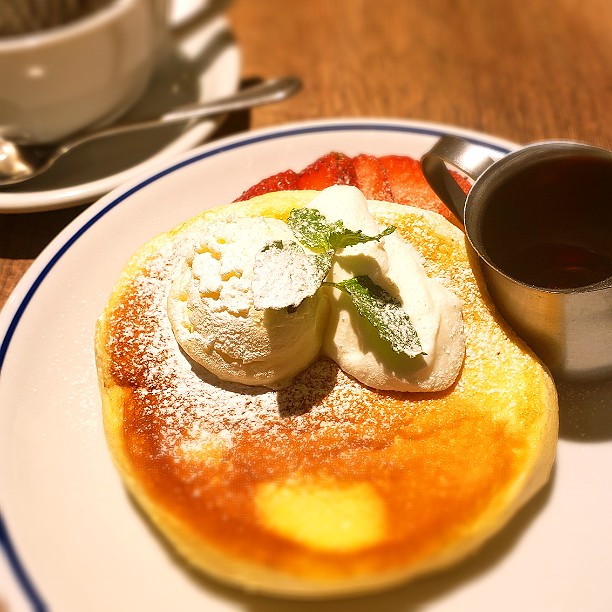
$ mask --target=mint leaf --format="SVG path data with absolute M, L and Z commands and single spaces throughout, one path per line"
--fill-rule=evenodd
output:
M 402 307 L 400 302 L 375 283 L 367 276 L 363 275 L 336 283 L 323 283 L 338 288 L 350 297 L 359 314 L 371 323 L 377 330 L 381 338 L 389 342 L 393 351 L 413 357 L 424 354 L 418 335 L 408 315 Z
M 330 243 L 333 249 L 336 250 L 362 243 L 373 241 L 378 241 L 385 236 L 394 232 L 396 228 L 393 225 L 388 227 L 380 233 L 374 236 L 369 236 L 365 234 L 360 230 L 350 230 L 344 227 L 342 222 L 338 222 L 342 227 L 336 230 L 335 225 L 337 224 L 333 224 L 334 229 L 333 230 L 329 238 Z
M 351 230 L 345 227 L 341 220 L 331 223 L 317 210 L 312 208 L 291 209 L 288 221 L 288 225 L 300 243 L 316 251 L 338 250 L 356 244 L 379 240 L 383 237 L 395 231 L 395 226 L 390 226 L 375 236 L 368 236 L 360 230 Z
M 330 231 L 330 225 L 322 214 L 315 209 L 305 208 L 295 209 L 291 209 L 287 222 L 294 235 L 301 244 L 313 250 L 326 252 L 332 249 L 329 241 Z
M 324 282 L 332 266 L 332 260 L 336 250 L 362 243 L 379 240 L 395 231 L 395 226 L 390 226 L 375 236 L 368 236 L 360 230 L 349 230 L 340 220 L 330 224 L 318 210 L 311 208 L 298 208 L 290 210 L 288 224 L 298 242 L 275 241 L 268 244 L 257 254 L 254 264 L 252 287 L 255 309 L 296 309 L 305 298 L 313 296 L 322 284 L 334 286 L 349 295 L 359 314 L 373 325 L 382 339 L 389 342 L 393 351 L 413 357 L 424 353 L 417 333 L 401 303 L 376 284 L 367 276 L 360 276 L 337 283 Z
M 315 294 L 329 272 L 332 262 L 331 253 L 315 254 L 308 252 L 296 242 L 284 242 L 279 240 L 266 245 L 255 257 L 251 287 L 255 308 L 262 310 L 269 308 L 274 309 L 296 309 L 304 299 Z

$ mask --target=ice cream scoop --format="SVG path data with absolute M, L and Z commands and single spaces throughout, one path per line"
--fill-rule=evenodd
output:
M 327 319 L 327 299 L 322 292 L 306 300 L 295 310 L 259 310 L 254 307 L 251 286 L 255 256 L 269 243 L 278 240 L 294 240 L 293 234 L 285 223 L 277 219 L 244 217 L 210 223 L 194 240 L 195 246 L 185 261 L 172 285 L 168 301 L 168 315 L 178 342 L 189 356 L 221 379 L 251 385 L 261 385 L 280 389 L 320 355 L 324 326 Z

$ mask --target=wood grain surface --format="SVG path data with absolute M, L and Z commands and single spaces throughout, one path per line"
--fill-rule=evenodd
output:
M 477 130 L 522 143 L 544 139 L 574 139 L 612 149 L 612 2 L 608 0 L 402 0 L 310 0 L 298 3 L 281 0 L 237 0 L 217 3 L 217 8 L 225 10 L 242 53 L 242 78 L 246 80 L 294 73 L 305 81 L 302 92 L 290 100 L 231 118 L 215 137 L 241 130 L 276 125 L 291 121 L 332 117 L 383 117 L 434 121 Z M 83 210 L 82 206 L 61 211 L 0 215 L 0 306 L 5 303 L 15 285 L 37 255 L 64 226 Z

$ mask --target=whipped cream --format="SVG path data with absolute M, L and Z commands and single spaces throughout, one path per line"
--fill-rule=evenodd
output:
M 303 301 L 297 310 L 258 310 L 254 307 L 251 286 L 255 256 L 269 243 L 278 240 L 295 240 L 290 228 L 282 221 L 270 218 L 235 218 L 211 223 L 194 238 L 194 247 L 173 282 L 168 299 L 168 315 L 177 341 L 188 356 L 223 380 L 275 388 L 283 387 L 297 374 L 313 362 L 320 354 L 327 315 L 327 300 L 324 292 L 319 292 L 314 296 Z
M 374 282 L 400 301 L 417 332 L 424 354 L 413 358 L 393 351 L 390 345 L 382 339 L 371 324 L 357 313 L 349 296 L 335 288 L 331 290 L 330 312 L 324 338 L 323 351 L 345 371 L 366 385 L 383 390 L 414 391 L 434 391 L 448 388 L 456 379 L 463 361 L 465 350 L 461 300 L 436 280 L 428 277 L 414 248 L 396 232 L 377 241 L 354 245 L 337 252 L 327 281 L 337 282 L 360 275 L 368 275 Z M 341 220 L 348 229 L 363 231 L 366 235 L 375 235 L 383 230 L 370 213 L 367 200 L 357 188 L 348 186 L 334 186 L 323 191 L 307 206 L 317 209 L 330 222 Z
M 371 324 L 357 312 L 349 296 L 335 288 L 322 287 L 296 309 L 255 309 L 251 287 L 255 258 L 264 247 L 274 241 L 297 241 L 288 225 L 277 219 L 237 217 L 208 224 L 195 239 L 195 246 L 173 283 L 168 300 L 168 315 L 178 342 L 190 357 L 223 380 L 281 388 L 323 353 L 332 359 L 347 373 L 366 385 L 383 390 L 414 391 L 436 391 L 448 388 L 458 375 L 465 353 L 461 301 L 449 290 L 427 275 L 414 248 L 395 232 L 379 240 L 350 246 L 337 251 L 327 281 L 336 282 L 364 274 L 401 303 L 417 332 L 424 354 L 414 357 L 395 352 Z M 383 230 L 370 213 L 367 200 L 358 189 L 348 186 L 334 186 L 323 191 L 307 205 L 317 210 L 330 222 L 341 220 L 345 227 L 375 236 Z

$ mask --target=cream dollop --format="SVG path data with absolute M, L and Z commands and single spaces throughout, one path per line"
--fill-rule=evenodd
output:
M 177 341 L 188 356 L 223 380 L 275 388 L 283 387 L 297 374 L 313 362 L 320 354 L 327 315 L 327 300 L 323 291 L 306 300 L 295 310 L 258 310 L 254 307 L 251 286 L 255 256 L 267 244 L 276 240 L 296 240 L 286 223 L 272 218 L 234 218 L 211 223 L 195 237 L 193 250 L 186 259 L 173 282 L 168 299 L 168 315 Z
M 463 362 L 465 351 L 461 300 L 435 279 L 428 277 L 414 248 L 396 232 L 377 241 L 355 245 L 337 252 L 328 280 L 336 282 L 360 275 L 367 275 L 401 303 L 416 330 L 425 355 L 414 357 L 395 352 L 388 343 L 381 339 L 374 327 L 356 312 L 349 296 L 333 288 L 323 346 L 324 353 L 332 359 L 346 372 L 364 384 L 382 390 L 415 391 L 433 391 L 446 389 L 455 381 Z M 348 186 L 334 186 L 323 191 L 308 205 L 324 215 L 329 222 L 340 221 L 349 229 L 360 230 L 369 235 L 375 235 L 383 230 L 370 213 L 367 200 L 357 188 Z
M 367 275 L 401 303 L 416 330 L 425 354 L 414 357 L 394 352 L 369 321 L 359 315 L 348 296 L 335 288 L 323 287 L 301 303 L 297 309 L 259 310 L 254 307 L 251 286 L 256 255 L 269 243 L 280 240 L 295 242 L 295 237 L 287 224 L 277 219 L 248 217 L 212 222 L 197 237 L 196 244 L 173 283 L 168 300 L 168 315 L 178 342 L 190 357 L 223 380 L 280 389 L 324 352 L 347 373 L 366 385 L 383 390 L 414 391 L 436 391 L 448 388 L 458 376 L 465 352 L 461 302 L 452 292 L 427 275 L 414 248 L 395 232 L 379 240 L 346 247 L 337 251 L 327 281 L 337 282 L 360 275 Z M 323 191 L 308 204 L 332 222 L 341 220 L 346 228 L 377 236 L 383 229 L 375 220 L 362 193 L 351 186 L 334 186 Z

